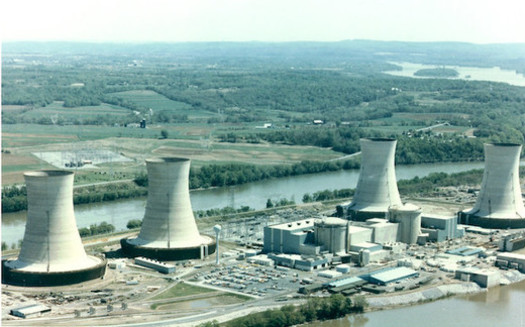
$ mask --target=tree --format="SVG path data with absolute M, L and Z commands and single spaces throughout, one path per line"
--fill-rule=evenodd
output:
M 364 312 L 364 310 L 368 307 L 368 303 L 365 296 L 361 295 L 359 295 L 354 297 L 353 302 L 354 310 L 357 312 Z
M 129 229 L 133 229 L 141 227 L 142 223 L 142 220 L 139 219 L 129 220 L 126 226 Z
M 271 199 L 267 199 L 266 208 L 273 208 L 274 206 L 274 205 Z
M 162 130 L 161 133 L 161 138 L 163 139 L 167 139 L 169 135 L 167 130 Z
M 9 248 L 6 242 L 2 241 L 1 246 L 1 250 L 4 251 L 8 249 Z

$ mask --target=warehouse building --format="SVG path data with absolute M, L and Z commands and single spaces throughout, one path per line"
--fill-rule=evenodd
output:
M 483 270 L 477 268 L 470 267 L 466 268 L 461 268 L 455 271 L 455 278 L 464 281 L 471 281 L 477 283 L 481 287 L 485 288 L 489 288 L 494 286 L 498 286 L 500 283 L 500 275 L 497 271 Z
M 512 268 L 510 269 L 515 269 L 521 272 L 521 273 L 525 273 L 525 255 L 521 254 L 511 253 L 501 253 L 496 256 L 498 257 L 497 258 L 495 264 L 497 267 L 505 269 Z
M 174 273 L 175 271 L 175 266 L 171 264 L 169 264 L 152 259 L 147 258 L 143 257 L 138 257 L 134 259 L 135 263 L 136 264 L 145 267 L 153 269 L 162 273 L 167 274 Z
M 393 268 L 386 268 L 368 275 L 367 279 L 371 283 L 381 285 L 386 285 L 395 282 L 400 281 L 405 279 L 419 276 L 419 272 L 409 268 L 405 267 L 397 267 Z
M 39 316 L 44 313 L 52 311 L 50 310 L 52 309 L 48 307 L 40 304 L 31 304 L 33 305 L 22 306 L 24 307 L 15 308 L 10 310 L 9 313 L 10 314 L 17 317 L 26 318 L 35 316 Z

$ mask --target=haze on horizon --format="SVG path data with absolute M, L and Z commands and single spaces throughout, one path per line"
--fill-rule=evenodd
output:
M 56 41 L 136 43 L 155 42 L 255 41 L 281 42 L 292 41 L 337 41 L 353 39 L 363 39 L 393 41 L 451 41 L 477 43 L 525 43 L 525 22 L 523 15 L 525 4 L 518 0 L 489 1 L 485 0 L 396 0 L 212 0 L 177 1 L 169 0 L 46 0 L 3 1 L 0 7 L 0 37 L 2 41 Z

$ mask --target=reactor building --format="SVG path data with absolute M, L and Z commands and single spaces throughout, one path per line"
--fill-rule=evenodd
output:
M 469 210 L 465 210 L 458 213 L 458 219 L 461 224 L 473 225 L 488 228 L 504 229 L 509 228 L 525 228 L 525 209 L 522 198 L 519 177 L 519 162 L 521 150 L 521 144 L 501 143 L 494 143 L 492 144 L 485 144 L 484 148 L 485 152 L 485 165 L 481 188 L 475 204 L 473 208 Z
M 140 232 L 137 237 L 122 239 L 120 243 L 124 254 L 133 257 L 141 256 L 161 260 L 171 260 L 202 259 L 215 251 L 216 242 L 212 237 L 200 235 L 195 220 L 190 200 L 189 187 L 189 181 L 190 159 L 173 157 L 146 159 L 149 184 L 146 209 Z
M 360 173 L 354 197 L 347 209 L 350 220 L 363 221 L 370 218 L 385 218 L 390 206 L 401 206 L 402 204 L 397 185 L 394 162 L 395 160 L 395 151 L 397 140 L 388 138 L 365 138 L 360 140 L 362 156 Z
M 73 184 L 74 174 L 71 172 L 55 170 L 28 172 L 24 174 L 27 190 L 27 196 L 28 206 L 26 227 L 20 252 L 17 259 L 2 261 L 2 283 L 23 286 L 54 286 L 74 284 L 102 277 L 104 276 L 106 267 L 106 259 L 87 255 L 84 248 L 77 228 L 73 204 Z

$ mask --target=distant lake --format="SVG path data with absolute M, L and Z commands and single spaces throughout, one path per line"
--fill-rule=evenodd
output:
M 487 68 L 460 66 L 445 65 L 444 68 L 454 69 L 459 73 L 459 77 L 448 78 L 451 79 L 458 79 L 480 81 L 487 81 L 509 83 L 507 84 L 518 86 L 525 86 L 525 76 L 516 72 L 515 70 L 507 70 L 497 67 Z M 391 75 L 418 78 L 434 78 L 436 77 L 415 76 L 414 73 L 422 69 L 429 69 L 443 67 L 443 65 L 429 65 L 404 62 L 389 62 L 392 64 L 402 67 L 402 71 L 386 71 L 383 73 Z

